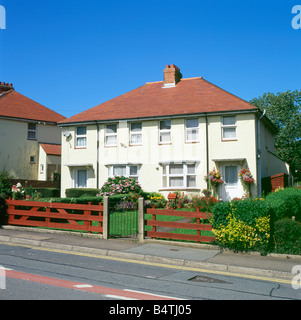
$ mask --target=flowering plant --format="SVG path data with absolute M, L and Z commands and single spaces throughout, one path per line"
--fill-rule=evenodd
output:
M 21 184 L 22 183 L 17 183 L 17 185 L 13 185 L 12 187 L 12 191 L 13 199 L 20 199 L 24 197 L 25 195 L 25 191 Z
M 255 180 L 252 175 L 249 169 L 242 169 L 241 171 L 240 169 L 239 176 L 240 179 L 243 183 L 250 184 L 254 183 Z
M 101 189 L 99 194 L 95 195 L 98 196 L 111 196 L 117 194 L 119 194 L 140 193 L 142 191 L 141 187 L 137 181 L 133 178 L 129 178 L 122 176 L 114 176 L 113 178 L 109 178 L 107 182 L 105 182 Z
M 205 180 L 210 183 L 214 186 L 216 187 L 221 184 L 224 183 L 223 178 L 220 173 L 219 170 L 213 169 L 213 170 L 209 172 L 207 176 L 205 176 Z

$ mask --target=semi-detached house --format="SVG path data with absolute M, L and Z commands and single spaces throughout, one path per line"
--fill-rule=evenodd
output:
M 166 194 L 175 190 L 190 192 L 199 192 L 208 187 L 203 177 L 214 168 L 219 169 L 225 181 L 219 188 L 219 196 L 225 199 L 242 196 L 244 192 L 238 175 L 241 168 L 249 168 L 256 181 L 250 188 L 253 195 L 261 193 L 261 178 L 280 173 L 288 173 L 288 166 L 274 155 L 274 139 L 275 129 L 269 120 L 253 105 L 220 88 L 201 77 L 183 79 L 179 69 L 174 65 L 167 65 L 163 73 L 165 80 L 148 83 L 138 88 L 60 122 L 62 129 L 62 197 L 67 188 L 100 188 L 108 178 L 119 174 L 137 179 L 145 191 L 154 191 Z
M 65 117 L 31 99 L 16 91 L 12 84 L 0 82 L 0 171 L 7 171 L 13 179 L 28 180 L 36 180 L 45 181 L 50 180 L 51 174 L 55 171 L 60 171 L 61 165 L 61 129 L 57 126 L 57 122 L 64 120 Z

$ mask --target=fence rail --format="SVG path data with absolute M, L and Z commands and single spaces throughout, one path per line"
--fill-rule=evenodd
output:
M 9 199 L 6 202 L 8 206 L 7 215 L 8 213 L 8 224 L 11 225 L 25 226 L 44 227 L 82 231 L 103 233 L 103 205 L 91 205 L 54 203 L 16 200 Z
M 215 236 L 205 235 L 201 235 L 201 231 L 211 231 L 213 227 L 209 224 L 201 224 L 201 219 L 208 219 L 211 215 L 203 212 L 199 212 L 198 207 L 196 212 L 169 210 L 171 209 L 166 210 L 158 209 L 148 208 L 146 213 L 152 215 L 152 220 L 146 220 L 146 225 L 152 227 L 152 230 L 146 232 L 146 235 L 153 238 L 159 238 L 177 240 L 196 241 L 197 243 L 204 242 L 211 242 L 216 240 Z M 186 220 L 196 219 L 195 223 L 190 222 L 168 221 L 161 221 L 157 220 L 157 216 L 172 216 L 181 218 L 186 218 Z M 196 234 L 175 233 L 177 229 L 182 229 L 195 230 Z M 158 227 L 165 228 L 172 228 L 174 232 L 163 232 L 157 230 Z

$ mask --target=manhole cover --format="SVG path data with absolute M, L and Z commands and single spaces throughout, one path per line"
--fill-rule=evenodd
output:
M 217 283 L 230 284 L 230 282 L 228 282 L 218 279 L 205 276 L 201 275 L 198 275 L 194 277 L 188 280 L 191 281 L 200 282 L 213 283 Z

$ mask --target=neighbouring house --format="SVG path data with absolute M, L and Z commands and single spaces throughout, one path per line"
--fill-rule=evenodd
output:
M 28 180 L 49 180 L 54 171 L 60 171 L 61 145 L 61 129 L 57 125 L 58 122 L 64 120 L 65 117 L 34 101 L 15 91 L 12 84 L 0 82 L 0 171 L 6 171 L 11 175 L 13 179 Z
M 215 168 L 221 171 L 224 182 L 216 189 L 221 199 L 230 199 L 243 196 L 244 190 L 239 177 L 239 170 L 249 168 L 256 181 L 249 187 L 253 195 L 261 195 L 261 178 L 280 173 L 288 173 L 288 166 L 274 155 L 274 136 L 276 129 L 265 115 L 260 112 L 258 108 L 200 77 L 183 79 L 179 69 L 174 65 L 167 65 L 164 71 L 164 81 L 147 83 L 136 89 L 62 121 L 58 125 L 62 127 L 62 173 L 61 192 L 64 197 L 66 188 L 101 188 L 108 178 L 119 174 L 137 179 L 144 190 L 160 192 L 166 195 L 171 191 L 178 190 L 189 192 L 200 192 L 208 186 L 203 176 Z

